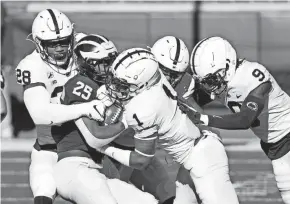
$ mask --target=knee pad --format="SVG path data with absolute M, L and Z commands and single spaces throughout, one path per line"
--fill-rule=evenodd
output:
M 54 201 L 50 198 L 45 196 L 38 196 L 34 198 L 34 204 L 52 204 L 53 202 Z

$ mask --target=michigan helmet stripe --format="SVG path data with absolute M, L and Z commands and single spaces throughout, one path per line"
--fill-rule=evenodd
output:
M 115 66 L 114 69 L 116 71 L 118 67 L 123 61 L 129 57 L 132 57 L 134 54 L 145 53 L 152 55 L 154 55 L 150 52 L 145 50 L 137 50 L 133 52 L 130 52 L 122 58 L 120 60 Z
M 197 74 L 195 68 L 194 59 L 196 52 L 200 46 L 203 42 L 210 38 L 209 36 L 208 38 L 206 38 L 200 41 L 194 48 L 193 52 L 192 52 L 190 61 L 193 73 L 196 74 Z
M 178 61 L 180 54 L 180 39 L 175 37 L 176 39 L 177 46 L 176 51 L 175 58 L 173 62 L 174 65 L 176 65 Z
M 55 27 L 55 30 L 56 34 L 60 34 L 59 26 L 58 25 L 55 14 L 54 13 L 51 9 L 47 9 L 47 10 L 50 14 L 52 18 L 53 23 Z
M 87 35 L 89 36 L 86 36 L 79 41 L 79 42 L 86 41 L 91 41 L 96 42 L 100 44 L 104 43 L 105 42 L 107 41 L 103 39 L 105 39 L 106 38 L 101 38 L 101 36 L 91 35 Z

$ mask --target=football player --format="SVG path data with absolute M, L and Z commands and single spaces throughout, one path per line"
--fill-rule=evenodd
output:
M 180 109 L 177 104 L 177 95 L 165 77 L 159 69 L 159 65 L 155 57 L 150 51 L 140 48 L 131 48 L 119 54 L 111 67 L 112 77 L 110 81 L 107 85 L 107 90 L 111 96 L 123 101 L 125 108 L 124 116 L 129 126 L 135 130 L 135 151 L 122 150 L 118 148 L 110 146 L 105 146 L 99 150 L 124 164 L 138 169 L 142 169 L 146 168 L 155 154 L 155 147 L 158 139 L 161 145 L 173 158 L 177 162 L 183 165 L 190 173 L 191 177 L 196 185 L 197 191 L 203 203 L 207 204 L 216 203 L 239 203 L 233 186 L 230 181 L 228 169 L 228 160 L 224 148 L 217 135 L 209 131 L 200 131 Z
M 24 102 L 36 126 L 37 134 L 37 138 L 31 154 L 31 162 L 29 170 L 30 184 L 33 194 L 35 204 L 51 204 L 55 196 L 56 188 L 53 176 L 53 166 L 57 161 L 56 146 L 51 134 L 51 126 L 79 118 L 85 116 L 98 120 L 104 120 L 93 106 L 97 106 L 101 103 L 97 100 L 87 103 L 68 105 L 59 104 L 59 98 L 62 92 L 63 86 L 67 80 L 74 76 L 77 72 L 74 65 L 73 55 L 74 33 L 73 25 L 65 14 L 55 9 L 47 9 L 40 12 L 33 21 L 32 28 L 32 32 L 29 36 L 31 41 L 36 45 L 36 49 L 19 63 L 16 69 L 17 82 L 23 86 L 24 92 Z
M 180 39 L 176 37 L 172 36 L 165 36 L 155 42 L 151 49 L 152 52 L 155 56 L 159 64 L 159 68 L 163 73 L 172 86 L 176 91 L 180 100 L 185 102 L 197 111 L 199 112 L 203 112 L 203 109 L 197 104 L 196 99 L 196 93 L 193 94 L 194 88 L 196 88 L 196 80 L 186 71 L 189 67 L 189 52 L 184 42 Z M 195 191 L 195 187 L 191 179 L 188 179 L 189 174 L 185 170 L 183 166 L 181 166 L 178 173 L 177 178 L 181 183 L 185 184 L 189 184 L 191 188 Z M 216 130 L 206 128 L 207 129 L 218 134 Z M 202 203 L 201 202 L 197 196 L 198 203 Z M 202 126 L 199 126 L 199 128 L 206 129 Z M 194 97 L 188 97 L 192 95 Z
M 78 64 L 80 68 L 80 73 L 84 72 L 81 77 L 73 77 L 77 79 L 73 79 L 69 80 L 65 87 L 72 86 L 72 87 L 76 86 L 75 83 L 70 82 L 73 80 L 79 83 L 87 84 L 94 90 L 99 86 L 105 84 L 109 66 L 113 61 L 117 54 L 117 50 L 112 42 L 103 36 L 95 35 L 88 35 L 80 40 L 74 49 Z M 120 171 L 119 174 L 121 179 L 126 181 L 131 180 L 129 181 L 140 188 L 139 184 L 143 185 L 145 191 L 150 193 L 157 197 L 160 203 L 173 203 L 175 196 L 175 183 L 171 181 L 165 168 L 159 160 L 155 156 L 149 166 L 150 167 L 141 171 L 128 169 L 121 166 L 113 161 Z M 125 149 L 134 149 L 134 132 L 131 128 L 131 136 L 127 134 L 123 134 L 114 141 L 114 144 Z M 103 172 L 111 172 L 114 167 L 104 165 Z M 109 134 L 100 134 L 104 137 Z M 86 129 L 81 127 L 80 126 L 80 130 Z M 108 162 L 106 157 L 105 160 L 106 164 Z M 92 131 L 93 133 L 97 131 Z
M 5 88 L 5 83 L 4 78 L 2 73 L 2 69 L 1 72 L 0 78 L 1 88 L 1 122 L 3 121 L 7 114 L 7 107 L 5 98 L 3 92 L 4 86 Z
M 87 35 L 80 39 L 74 49 L 76 59 L 79 70 L 79 74 L 68 80 L 64 87 L 61 99 L 62 104 L 69 105 L 78 103 L 82 103 L 94 100 L 96 98 L 100 98 L 105 105 L 110 108 L 113 102 L 116 108 L 111 118 L 109 114 L 104 116 L 106 125 L 87 118 L 82 118 L 64 123 L 61 126 L 52 126 L 52 135 L 55 139 L 57 145 L 58 159 L 59 160 L 55 166 L 55 179 L 58 193 L 65 199 L 80 204 L 84 203 L 89 204 L 93 204 L 97 203 L 104 204 L 114 204 L 123 202 L 114 197 L 115 193 L 111 191 L 109 180 L 99 171 L 102 169 L 102 159 L 103 155 L 90 147 L 87 143 L 100 147 L 108 143 L 121 134 L 129 134 L 131 129 L 125 130 L 127 126 L 124 119 L 122 123 L 118 120 L 121 113 L 122 107 L 117 105 L 115 101 L 112 101 L 104 95 L 102 95 L 102 89 L 100 87 L 105 81 L 109 68 L 117 54 L 117 50 L 114 44 L 104 36 L 98 35 Z M 155 198 L 148 194 L 143 193 L 136 188 L 128 187 L 129 184 L 116 183 L 113 185 L 122 185 L 123 193 L 129 193 L 123 196 L 124 203 L 136 203 L 136 196 L 130 196 L 130 192 L 139 196 L 138 201 L 141 199 L 140 203 L 152 204 L 156 202 Z
M 203 40 L 198 43 L 193 50 L 190 61 L 192 71 L 200 80 L 200 88 L 209 95 L 200 103 L 205 103 L 212 100 L 216 100 L 221 102 L 231 110 L 234 114 L 220 115 L 208 115 L 196 113 L 192 110 L 187 109 L 189 115 L 193 121 L 200 122 L 205 125 L 222 129 L 229 129 L 234 130 L 250 128 L 261 140 L 261 146 L 263 150 L 272 162 L 273 169 L 279 191 L 280 191 L 284 203 L 290 204 L 290 161 L 289 157 L 290 129 L 290 97 L 282 90 L 268 70 L 262 65 L 256 62 L 251 62 L 244 59 L 242 60 L 238 58 L 236 51 L 233 47 L 226 39 L 219 37 L 211 37 Z

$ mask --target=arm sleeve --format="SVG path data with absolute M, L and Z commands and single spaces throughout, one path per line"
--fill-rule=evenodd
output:
M 50 95 L 45 86 L 46 78 L 45 74 L 41 68 L 34 65 L 32 61 L 25 60 L 27 61 L 21 61 L 16 70 L 16 75 L 18 83 L 24 86 L 24 102 L 35 124 L 44 125 L 51 125 L 63 123 L 67 121 L 76 119 L 82 116 L 83 114 L 82 106 L 78 105 L 69 106 L 58 104 L 54 104 L 50 103 Z
M 17 83 L 24 86 L 24 90 L 35 87 L 36 86 L 41 86 L 45 87 L 45 85 L 47 78 L 46 73 L 39 67 L 38 63 L 33 61 L 33 60 L 24 58 L 20 63 L 19 63 L 16 69 L 16 75 Z
M 262 111 L 266 102 L 268 94 L 270 91 L 272 87 L 270 82 L 268 81 L 263 83 L 249 93 L 245 100 L 242 104 L 240 112 L 232 114 L 216 116 L 214 115 L 209 116 L 209 126 L 218 128 L 223 129 L 248 129 L 256 120 L 259 115 Z
M 101 126 L 95 121 L 86 118 L 82 118 L 77 120 L 76 119 L 75 123 L 80 131 L 84 137 L 89 146 L 96 149 L 101 147 L 111 142 L 112 141 L 121 134 L 126 131 L 124 126 L 121 122 L 116 124 L 105 126 Z
M 156 123 L 156 114 L 154 110 L 145 108 L 143 109 L 137 108 L 136 107 L 134 111 L 133 111 L 129 109 L 129 110 L 125 112 L 126 121 L 127 121 L 129 127 L 132 127 L 135 131 L 135 136 L 134 134 L 135 142 L 135 151 L 144 156 L 150 156 L 148 157 L 154 156 L 155 152 L 155 141 L 157 140 L 158 130 L 158 126 Z

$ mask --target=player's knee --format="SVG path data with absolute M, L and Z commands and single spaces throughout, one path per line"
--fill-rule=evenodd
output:
M 38 196 L 34 198 L 34 204 L 52 204 L 53 203 L 53 199 L 49 197 L 43 196 Z

